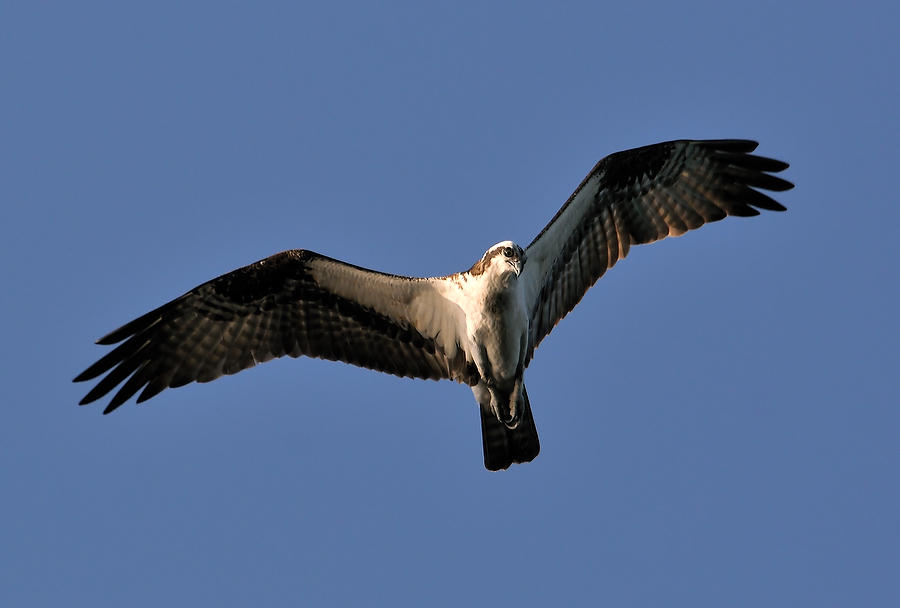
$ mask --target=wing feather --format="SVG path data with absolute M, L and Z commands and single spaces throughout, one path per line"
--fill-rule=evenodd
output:
M 759 144 L 748 140 L 682 140 L 662 143 L 613 154 L 600 161 L 582 182 L 565 204 L 528 247 L 524 274 L 532 307 L 531 348 L 536 347 L 606 271 L 627 255 L 631 245 L 650 243 L 669 236 L 676 236 L 729 216 L 757 216 L 760 209 L 783 212 L 786 208 L 756 188 L 779 192 L 792 188 L 793 184 L 775 175 L 789 166 L 786 162 L 750 154 Z
M 92 403 L 121 385 L 104 411 L 111 412 L 140 391 L 137 401 L 142 402 L 169 388 L 193 382 L 206 382 L 237 372 L 276 357 L 301 355 L 341 361 L 400 376 L 432 379 L 449 378 L 469 383 L 471 371 L 457 335 L 440 336 L 441 313 L 453 315 L 453 307 L 437 296 L 430 283 L 438 279 L 418 279 L 374 272 L 303 250 L 288 250 L 212 280 L 105 335 L 97 343 L 117 346 L 76 377 L 75 381 L 88 381 L 105 374 L 80 403 Z M 417 298 L 428 298 L 430 319 L 424 323 L 409 314 L 409 304 Z

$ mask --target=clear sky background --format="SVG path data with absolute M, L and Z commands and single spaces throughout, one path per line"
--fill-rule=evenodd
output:
M 7 2 L 0 8 L 0 175 L 3 347 L 0 441 L 0 604 L 6 606 L 363 605 L 850 606 L 900 606 L 900 427 L 897 166 L 900 159 L 900 10 L 897 3 L 685 2 L 276 3 L 256 2 Z M 796 190 L 777 196 L 790 211 L 717 223 L 681 238 L 632 249 L 540 347 L 526 377 L 542 444 L 538 460 L 497 474 L 484 471 L 478 414 L 468 387 L 403 379 L 318 360 L 279 360 L 212 383 L 173 390 L 104 418 L 101 404 L 75 406 L 89 387 L 70 379 L 106 352 L 94 339 L 214 276 L 287 248 L 306 248 L 370 268 L 410 275 L 445 274 L 467 268 L 493 243 L 508 238 L 527 245 L 598 159 L 611 152 L 670 138 L 757 138 L 761 154 L 789 161 Z

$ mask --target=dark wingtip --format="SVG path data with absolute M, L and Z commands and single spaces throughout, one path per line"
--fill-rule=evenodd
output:
M 789 190 L 793 188 L 795 184 L 776 176 L 764 174 L 764 176 L 757 179 L 758 184 L 756 183 L 751 183 L 750 185 L 772 191 L 777 192 L 781 192 Z
M 124 335 L 120 336 L 121 329 L 118 329 L 96 340 L 95 343 L 97 345 L 110 345 L 115 344 L 119 342 L 128 335 Z
M 122 326 L 106 334 L 95 341 L 95 344 L 100 345 L 111 345 L 121 341 L 125 338 L 134 333 L 131 328 L 138 319 Z
M 764 207 L 760 207 L 770 211 L 779 212 L 783 212 L 788 211 L 786 207 L 776 201 L 772 201 L 771 205 Z
M 770 163 L 770 168 L 767 168 L 767 171 L 772 172 L 780 172 L 790 167 L 790 163 L 776 159 L 766 158 L 765 160 Z
M 94 402 L 103 396 L 108 390 L 108 389 L 101 392 L 97 390 L 97 387 L 95 387 L 90 391 L 79 401 L 78 405 L 82 406 L 87 405 Z
M 702 140 L 698 142 L 701 146 L 713 148 L 720 151 L 735 153 L 749 153 L 754 151 L 758 147 L 759 142 L 753 140 L 741 139 L 715 139 L 713 140 Z
M 129 384 L 128 382 L 120 388 L 103 411 L 104 416 L 112 412 L 122 405 L 132 396 L 136 389 L 129 389 Z
M 167 387 L 164 383 L 156 381 L 150 381 L 144 388 L 136 400 L 137 404 L 143 403 L 163 391 Z

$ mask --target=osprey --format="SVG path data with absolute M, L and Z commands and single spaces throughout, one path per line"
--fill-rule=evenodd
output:
M 452 380 L 470 385 L 480 409 L 485 467 L 493 471 L 533 460 L 539 453 L 539 441 L 523 377 L 538 345 L 602 275 L 629 252 L 629 247 L 675 236 L 728 216 L 754 216 L 762 209 L 781 212 L 786 208 L 758 190 L 786 191 L 794 185 L 772 174 L 788 168 L 787 163 L 750 154 L 758 143 L 745 140 L 677 140 L 611 154 L 599 162 L 527 248 L 505 240 L 491 247 L 469 270 L 443 277 L 415 278 L 382 273 L 349 264 L 306 250 L 287 250 L 207 282 L 99 339 L 97 344 L 117 346 L 75 378 L 76 383 L 106 374 L 79 403 L 90 404 L 124 382 L 103 412 L 110 413 L 138 392 L 138 404 L 171 387 L 214 380 L 276 357 L 302 355 L 340 361 L 402 377 Z

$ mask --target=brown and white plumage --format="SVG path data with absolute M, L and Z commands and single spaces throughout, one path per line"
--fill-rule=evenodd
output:
M 752 155 L 757 143 L 744 140 L 680 141 L 663 143 L 613 154 L 601 160 L 526 250 L 506 240 L 492 247 L 467 271 L 445 277 L 411 278 L 371 271 L 304 250 L 285 251 L 209 281 L 99 339 L 98 344 L 120 344 L 74 379 L 81 382 L 106 374 L 80 403 L 90 403 L 120 386 L 103 413 L 111 412 L 135 394 L 139 403 L 167 388 L 208 381 L 277 357 L 303 355 L 341 361 L 399 376 L 429 379 L 450 379 L 470 385 L 480 406 L 486 467 L 495 470 L 531 460 L 539 453 L 539 442 L 522 376 L 535 348 L 580 300 L 591 285 L 629 251 L 629 247 L 680 234 L 729 215 L 747 216 L 784 207 L 756 189 L 784 191 L 793 185 L 771 174 L 787 168 L 787 163 Z
M 121 344 L 78 376 L 75 381 L 89 380 L 111 370 L 82 400 L 83 405 L 103 396 L 127 378 L 103 413 L 111 412 L 140 390 L 139 403 L 170 387 L 178 387 L 194 381 L 207 382 L 279 356 L 308 356 L 341 361 L 399 376 L 470 381 L 471 372 L 461 351 L 441 324 L 455 323 L 453 306 L 436 299 L 427 280 L 384 274 L 355 267 L 308 251 L 290 249 L 206 282 L 172 301 L 140 317 L 98 340 L 101 345 Z
M 650 243 L 671 236 L 679 236 L 688 231 L 729 216 L 755 216 L 760 210 L 784 211 L 785 207 L 754 188 L 783 192 L 793 187 L 791 183 L 772 175 L 790 166 L 782 161 L 751 155 L 758 143 L 746 140 L 722 140 L 700 141 L 681 140 L 656 144 L 613 154 L 599 161 L 556 215 L 527 248 L 529 263 L 525 270 L 530 300 L 534 305 L 532 320 L 532 348 L 536 347 L 606 271 L 628 254 L 631 245 Z

